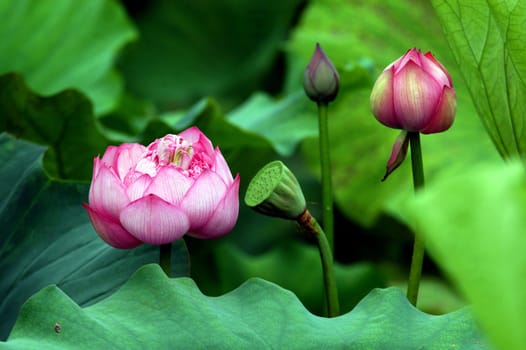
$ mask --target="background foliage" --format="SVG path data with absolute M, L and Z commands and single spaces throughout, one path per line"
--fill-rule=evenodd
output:
M 239 0 L 201 0 L 192 2 L 96 0 L 78 3 L 70 0 L 13 0 L 0 3 L 0 106 L 0 138 L 0 251 L 1 339 L 8 335 L 24 301 L 42 287 L 55 283 L 82 307 L 113 293 L 137 267 L 156 260 L 155 246 L 124 252 L 106 247 L 93 230 L 80 203 L 86 201 L 93 160 L 107 145 L 131 141 L 145 143 L 196 124 L 222 149 L 233 171 L 241 173 L 241 199 L 252 175 L 269 160 L 282 158 L 300 179 L 311 211 L 318 215 L 320 207 L 316 108 L 303 94 L 300 77 L 318 41 L 340 71 L 342 86 L 337 100 L 330 106 L 330 134 L 336 202 L 336 256 L 342 311 L 349 311 L 375 287 L 404 286 L 412 233 L 425 234 L 433 260 L 427 260 L 420 307 L 429 313 L 448 313 L 470 301 L 483 329 L 499 349 L 523 349 L 526 341 L 520 331 L 526 322 L 519 275 L 524 269 L 522 249 L 524 175 L 520 163 L 506 167 L 500 159 L 521 156 L 524 149 L 523 98 L 526 93 L 523 76 L 526 58 L 521 46 L 526 7 L 521 1 L 466 0 L 400 1 L 350 1 L 344 0 L 247 2 Z M 302 236 L 291 223 L 258 215 L 242 206 L 238 225 L 230 235 L 217 241 L 189 240 L 174 247 L 178 275 L 190 275 L 205 295 L 224 295 L 252 277 L 262 277 L 292 291 L 311 312 L 323 314 L 320 268 L 312 242 Z M 382 127 L 369 113 L 369 93 L 375 78 L 385 66 L 414 46 L 431 51 L 450 70 L 458 96 L 458 116 L 450 132 L 423 137 L 424 164 L 429 190 L 413 198 L 409 164 L 405 164 L 384 183 L 380 182 L 396 131 Z M 28 303 L 46 308 L 42 295 L 50 293 L 71 307 L 75 306 L 58 291 L 48 287 Z M 478 333 L 466 310 L 443 317 Z M 374 291 L 342 322 L 355 323 L 364 305 L 381 304 Z M 13 337 L 13 347 L 33 325 L 21 322 Z M 215 300 L 202 297 L 187 279 L 189 300 Z M 84 310 L 88 313 L 122 299 L 122 294 Z M 493 302 L 509 290 L 515 290 L 506 305 Z M 407 317 L 424 317 L 402 304 L 397 304 Z M 242 299 L 248 288 L 263 282 L 252 282 L 233 293 Z M 398 293 L 388 288 L 381 292 L 400 302 Z M 278 298 L 284 293 L 266 285 Z M 502 325 L 514 325 L 508 336 Z M 193 260 L 190 273 L 186 254 Z M 232 307 L 229 301 L 216 307 Z

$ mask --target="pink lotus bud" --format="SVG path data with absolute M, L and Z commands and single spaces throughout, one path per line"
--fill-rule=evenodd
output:
M 448 129 L 453 123 L 456 110 L 456 94 L 449 73 L 433 56 L 430 52 L 423 54 L 419 50 L 412 48 L 406 54 L 388 66 L 378 78 L 371 92 L 371 108 L 374 115 L 380 122 L 388 127 L 410 131 L 418 131 L 425 134 L 442 132 Z
M 94 170 L 89 195 L 89 204 L 83 204 L 98 234 L 109 244 L 117 248 L 132 248 L 143 243 L 158 245 L 169 243 L 180 238 L 187 233 L 198 238 L 207 239 L 221 236 L 229 232 L 237 221 L 239 206 L 239 175 L 234 179 L 228 166 L 218 147 L 214 149 L 209 139 L 196 127 L 192 127 L 177 135 L 170 134 L 156 140 L 147 147 L 137 144 L 123 144 L 117 147 L 109 146 L 102 158 L 96 157 L 94 161 Z
M 337 96 L 339 89 L 339 74 L 330 60 L 322 50 L 319 44 L 316 44 L 315 51 L 304 73 L 303 84 L 305 92 L 312 101 L 327 103 L 333 101 Z

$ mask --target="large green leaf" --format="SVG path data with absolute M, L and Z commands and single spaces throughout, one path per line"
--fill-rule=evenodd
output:
M 526 269 L 526 215 L 526 176 L 523 162 L 516 161 L 506 164 L 500 163 L 492 166 L 480 167 L 454 177 L 445 177 L 428 187 L 413 198 L 408 198 L 391 209 L 397 213 L 419 234 L 424 235 L 430 252 L 435 260 L 448 274 L 471 303 L 477 317 L 487 334 L 499 349 L 508 350 L 517 350 L 526 348 L 526 301 L 524 294 L 526 283 L 524 276 Z
M 232 290 L 240 285 L 245 281 L 253 277 L 258 277 L 277 284 L 295 293 L 308 310 L 316 314 L 324 314 L 323 278 L 319 252 L 315 246 L 311 246 L 287 239 L 289 237 L 282 237 L 282 243 L 274 246 L 272 250 L 257 255 L 249 254 L 230 244 L 219 244 L 212 254 L 213 260 L 209 261 L 213 267 L 211 271 L 193 269 L 196 282 L 205 293 L 221 294 Z M 374 265 L 367 263 L 360 263 L 346 266 L 335 264 L 335 276 L 338 286 L 340 301 L 340 308 L 342 312 L 351 310 L 371 289 L 386 286 L 386 282 L 382 273 Z
M 320 318 L 309 313 L 292 293 L 264 280 L 251 279 L 233 292 L 220 297 L 208 297 L 202 294 L 190 278 L 168 279 L 156 265 L 148 265 L 138 271 L 122 289 L 102 302 L 84 309 L 80 308 L 59 289 L 53 286 L 47 287 L 31 298 L 24 306 L 19 319 L 7 342 L 0 344 L 0 349 L 73 349 L 77 348 L 90 349 L 112 348 L 133 349 L 191 348 L 198 349 L 262 349 L 266 348 L 295 349 L 341 348 L 366 349 L 487 349 L 467 309 L 441 316 L 433 316 L 422 313 L 412 307 L 399 289 L 375 289 L 351 312 L 337 318 Z
M 526 127 L 524 116 L 526 112 L 526 104 L 518 102 L 526 100 L 526 53 L 523 48 L 526 37 L 524 26 L 526 19 L 526 5 L 523 1 L 475 0 L 432 0 L 433 3 L 457 63 L 472 97 L 476 102 L 476 108 L 489 134 L 502 156 L 524 155 L 526 151 Z
M 266 80 L 274 84 L 281 82 L 280 75 L 270 71 L 273 63 L 292 22 L 296 10 L 301 0 L 291 0 L 287 1 L 275 0 L 265 2 L 237 0 L 203 0 L 188 2 L 157 0 L 145 5 L 135 19 L 141 35 L 140 41 L 126 52 L 121 61 L 121 67 L 131 91 L 138 95 L 153 98 L 164 110 L 182 104 L 187 105 L 204 96 L 212 96 L 228 102 L 238 102 Z
M 109 141 L 99 130 L 94 118 L 90 102 L 86 97 L 77 91 L 69 89 L 49 97 L 44 97 L 37 95 L 28 89 L 22 77 L 16 74 L 7 74 L 0 77 L 0 130 L 9 132 L 17 136 L 49 147 L 44 160 L 46 171 L 52 176 L 62 178 L 87 179 L 91 177 L 94 156 L 103 153 Z
M 0 136 L 0 228 L 0 303 L 0 339 L 5 339 L 15 320 L 22 304 L 27 298 L 40 289 L 50 284 L 57 284 L 80 305 L 90 304 L 110 294 L 127 280 L 133 271 L 144 264 L 158 261 L 158 247 L 145 245 L 133 250 L 117 250 L 104 243 L 95 232 L 81 203 L 87 200 L 88 184 L 67 183 L 52 181 L 42 171 L 42 157 L 44 148 L 14 138 L 4 133 Z M 173 269 L 177 275 L 188 275 L 188 260 L 185 244 L 181 241 L 173 246 Z
M 53 94 L 72 87 L 79 89 L 90 97 L 98 114 L 111 110 L 117 102 L 122 88 L 120 78 L 112 69 L 113 62 L 119 49 L 136 36 L 136 32 L 129 22 L 123 10 L 116 1 L 100 0 L 81 1 L 63 0 L 6 0 L 0 2 L 0 53 L 0 74 L 14 71 L 24 74 L 31 88 L 42 94 Z
M 389 2 L 378 0 L 365 2 L 338 0 L 313 1 L 302 18 L 288 45 L 289 54 L 307 63 L 311 56 L 314 43 L 320 42 L 339 70 L 344 71 L 347 64 L 360 62 L 365 57 L 372 59 L 378 73 L 390 63 L 405 53 L 407 49 L 416 46 L 425 51 L 430 50 L 451 72 L 458 96 L 458 113 L 453 127 L 445 133 L 433 135 L 425 135 L 422 139 L 426 179 L 431 181 L 441 172 L 453 173 L 466 170 L 476 164 L 499 158 L 476 114 L 468 94 L 450 57 L 446 42 L 442 39 L 440 27 L 433 17 L 432 9 L 427 2 L 403 1 Z M 386 202 L 412 191 L 409 161 L 404 164 L 384 182 L 380 182 L 393 144 L 398 132 L 383 126 L 370 113 L 369 98 L 372 82 L 365 88 L 343 91 L 329 107 L 329 125 L 334 189 L 335 197 L 340 209 L 349 217 L 366 226 L 374 225 Z M 319 174 L 318 146 L 316 138 L 303 143 L 302 154 L 314 170 Z M 301 82 L 301 76 L 290 76 L 290 80 Z

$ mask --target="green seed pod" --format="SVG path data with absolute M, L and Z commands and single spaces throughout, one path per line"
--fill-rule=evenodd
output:
M 261 168 L 251 181 L 248 186 L 245 196 L 245 201 L 246 205 L 265 215 L 279 217 L 294 220 L 298 218 L 306 209 L 306 202 L 300 186 L 294 174 L 280 161 L 273 161 Z

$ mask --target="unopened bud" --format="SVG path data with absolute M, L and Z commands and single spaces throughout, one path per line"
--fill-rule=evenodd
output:
M 336 97 L 338 93 L 340 80 L 339 75 L 333 64 L 323 51 L 318 43 L 316 44 L 316 48 L 310 61 L 304 72 L 303 85 L 305 91 L 309 98 L 315 102 L 320 102 L 327 103 L 333 101 Z
M 437 61 L 431 53 L 422 54 L 420 50 L 412 49 L 387 67 L 378 78 L 371 92 L 371 109 L 375 117 L 383 124 L 389 127 L 410 131 L 417 131 L 425 134 L 442 132 L 450 128 L 453 123 L 456 110 L 456 95 L 450 75 L 441 63 Z

